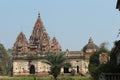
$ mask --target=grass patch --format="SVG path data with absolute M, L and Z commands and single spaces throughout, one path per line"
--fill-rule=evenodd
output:
M 3 78 L 5 77 L 1 78 L 0 79 L 1 80 L 53 80 L 53 77 L 51 76 L 45 76 L 39 77 L 41 76 L 37 77 L 39 76 L 31 76 L 27 77 L 29 76 L 26 76 L 22 77 L 7 77 Z M 60 76 L 59 75 L 58 80 L 94 80 L 90 77 L 87 77 L 75 76 Z

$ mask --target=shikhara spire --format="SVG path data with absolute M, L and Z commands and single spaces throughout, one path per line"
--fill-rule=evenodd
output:
M 44 28 L 43 22 L 42 21 L 40 17 L 40 13 L 38 13 L 38 17 L 35 23 L 34 28 Z
M 14 46 L 14 50 L 16 54 L 18 52 L 17 48 L 18 50 L 17 46 L 19 42 L 20 43 L 20 45 L 23 45 L 23 43 L 27 45 L 26 48 L 28 53 L 34 53 L 47 52 L 52 51 L 56 52 L 57 51 L 61 51 L 61 47 L 58 42 L 56 38 L 54 38 L 51 40 L 46 30 L 40 17 L 40 13 L 38 13 L 38 17 L 34 25 L 32 33 L 29 39 L 29 43 L 28 44 L 25 36 L 22 32 L 21 32 L 17 39 L 15 45 Z M 20 42 L 18 41 L 22 40 L 24 42 Z M 22 49 L 21 47 L 21 53 L 22 51 L 23 47 Z M 20 36 L 23 36 L 21 37 L 23 38 L 19 37 Z M 19 40 L 18 38 L 19 38 L 20 38 Z
M 40 17 L 40 13 L 38 13 L 38 17 L 36 22 L 35 23 L 33 30 L 32 35 L 31 35 L 29 40 L 30 40 L 29 48 L 30 52 L 33 51 L 31 52 L 36 52 L 49 51 L 50 48 L 49 43 L 50 39 L 47 32 L 46 31 Z
M 27 46 L 28 48 L 28 43 L 26 38 L 23 32 L 20 32 L 20 33 L 17 38 L 13 48 L 15 54 L 16 53 L 27 53 L 28 51 Z

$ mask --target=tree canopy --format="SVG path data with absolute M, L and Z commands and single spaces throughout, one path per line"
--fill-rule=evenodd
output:
M 91 56 L 89 61 L 89 71 L 92 77 L 93 76 L 97 80 L 98 77 L 102 72 L 105 71 L 104 69 L 106 68 L 104 66 L 105 66 L 105 64 L 100 64 L 99 57 L 100 54 L 102 54 L 102 53 L 110 53 L 110 51 L 107 49 L 106 45 L 107 45 L 106 43 L 103 43 L 100 45 L 100 47 L 98 51 L 95 52 Z M 104 68 L 103 67 L 104 67 Z
M 0 44 L 0 74 L 3 75 L 8 74 L 10 65 L 10 58 L 6 50 L 2 44 Z

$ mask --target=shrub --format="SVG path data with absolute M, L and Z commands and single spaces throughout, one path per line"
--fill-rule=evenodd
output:
M 71 75 L 74 76 L 75 74 L 75 70 L 73 68 L 71 71 Z

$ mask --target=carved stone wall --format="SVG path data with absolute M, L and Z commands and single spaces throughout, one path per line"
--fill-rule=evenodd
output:
M 44 63 L 40 60 L 31 60 L 31 62 L 28 61 L 30 60 L 14 60 L 13 63 L 13 74 L 14 76 L 19 75 L 31 75 L 32 73 L 29 72 L 32 70 L 34 70 L 36 72 L 33 74 L 37 75 L 48 75 L 48 71 L 50 71 L 50 66 L 49 65 Z M 32 66 L 35 68 L 30 67 Z

